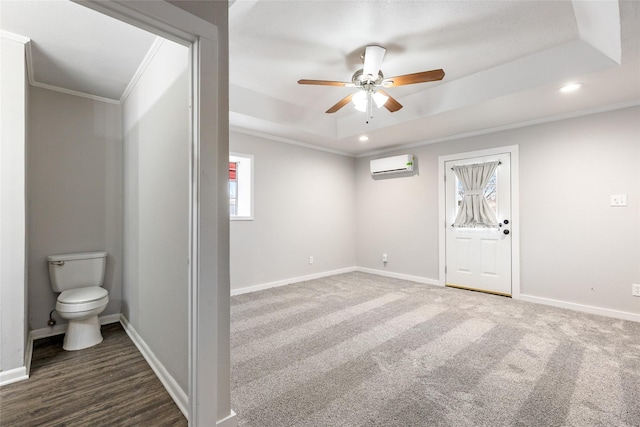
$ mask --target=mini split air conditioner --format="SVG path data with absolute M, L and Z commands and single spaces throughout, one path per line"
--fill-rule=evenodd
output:
M 370 163 L 370 169 L 372 176 L 376 176 L 390 174 L 394 174 L 410 172 L 414 171 L 414 156 L 410 154 L 405 154 L 396 156 L 371 160 Z

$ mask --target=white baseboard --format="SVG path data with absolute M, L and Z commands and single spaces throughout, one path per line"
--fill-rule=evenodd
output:
M 10 384 L 28 379 L 27 367 L 23 366 L 21 367 L 0 372 L 0 387 Z
M 358 270 L 355 266 L 346 268 L 319 273 L 276 281 L 237 289 L 231 289 L 231 296 L 254 292 L 271 288 L 282 286 L 320 278 L 334 275 L 352 272 Z
M 148 346 L 129 322 L 124 315 L 119 315 L 121 323 L 124 329 L 150 366 L 169 394 L 185 417 L 188 419 L 188 397 L 185 392 L 157 358 Z
M 382 270 L 360 267 L 351 267 L 343 269 L 336 270 L 305 276 L 298 277 L 254 286 L 231 290 L 231 296 L 277 287 L 333 275 L 355 271 L 404 280 L 425 284 L 437 286 L 444 286 L 439 280 L 393 272 Z M 539 297 L 523 294 L 513 298 L 520 300 L 593 314 L 625 320 L 640 322 L 640 314 L 633 313 L 610 309 Z
M 112 314 L 99 317 L 100 323 L 102 325 L 116 323 L 120 322 L 121 318 L 121 313 L 116 313 L 118 314 Z
M 30 333 L 32 340 L 35 340 L 48 337 L 64 334 L 66 330 L 67 324 L 65 323 L 61 324 L 59 323 L 55 325 L 56 326 L 37 329 L 32 330 Z
M 33 340 L 64 334 L 66 330 L 67 323 L 57 323 L 55 326 L 31 330 L 30 335 L 31 339 Z M 102 325 L 120 322 L 120 313 L 115 314 L 111 314 L 99 317 L 100 324 Z
M 387 271 L 367 268 L 361 267 L 356 267 L 355 270 L 356 271 L 388 277 L 420 283 L 438 286 L 443 286 L 439 281 L 439 280 L 422 277 Z
M 63 334 L 65 333 L 67 324 L 63 323 L 64 324 L 58 324 L 53 327 L 42 328 L 30 331 L 26 341 L 24 360 L 24 366 L 19 368 L 14 369 L 7 371 L 0 372 L 0 386 L 28 379 L 30 372 L 30 368 L 33 352 L 33 346 L 34 340 Z M 120 320 L 120 313 L 103 316 L 99 318 L 101 325 L 119 322 Z
M 232 410 L 231 409 L 231 414 L 224 418 L 224 419 L 217 421 L 216 426 L 217 427 L 236 427 L 237 425 L 237 418 L 236 413 Z
M 557 307 L 577 311 L 625 320 L 640 322 L 640 314 L 633 313 L 610 309 L 574 303 L 529 295 L 521 294 L 520 293 L 519 300 Z
M 26 346 L 25 351 L 25 366 L 27 378 L 30 374 L 30 367 L 32 359 L 33 351 L 33 344 L 34 340 L 30 333 L 27 338 Z

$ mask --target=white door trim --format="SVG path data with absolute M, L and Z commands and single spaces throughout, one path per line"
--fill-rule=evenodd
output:
M 478 157 L 494 155 L 502 153 L 510 153 L 511 157 L 511 194 L 512 212 L 511 233 L 512 243 L 511 247 L 512 267 L 512 298 L 516 299 L 520 299 L 520 253 L 519 249 L 520 245 L 519 240 L 520 233 L 519 228 L 520 223 L 519 218 L 519 168 L 518 145 L 507 146 L 468 152 L 439 156 L 438 161 L 438 184 L 439 194 L 438 198 L 439 212 L 438 218 L 439 258 L 439 275 L 438 280 L 440 285 L 444 286 L 446 278 L 445 270 L 446 254 L 446 229 L 445 212 L 446 206 L 445 193 L 445 162 L 466 157 Z
M 215 25 L 164 1 L 131 2 L 119 0 L 72 0 L 82 5 L 185 46 L 189 47 L 190 89 L 190 113 L 189 254 L 188 302 L 189 318 L 189 383 L 188 387 L 189 407 L 188 426 L 209 425 L 220 416 L 235 424 L 235 414 L 218 414 L 218 369 L 224 369 L 229 363 L 228 357 L 229 347 L 228 336 L 219 337 L 218 330 L 228 329 L 228 316 L 219 316 L 226 325 L 219 325 L 218 310 L 223 298 L 229 300 L 228 266 L 221 255 L 225 248 L 219 248 L 220 236 L 228 236 L 228 218 L 223 216 L 219 207 L 221 200 L 227 200 L 220 183 L 228 162 L 228 145 L 223 146 L 219 136 L 219 129 L 227 124 L 218 122 L 219 99 L 218 90 L 219 81 L 218 72 L 218 30 Z M 227 383 L 226 392 L 231 387 Z

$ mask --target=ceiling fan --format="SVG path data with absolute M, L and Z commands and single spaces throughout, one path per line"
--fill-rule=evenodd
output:
M 367 113 L 368 118 L 373 117 L 373 103 L 379 108 L 383 106 L 392 113 L 400 110 L 403 106 L 385 91 L 378 88 L 387 88 L 419 83 L 442 80 L 445 74 L 443 70 L 439 69 L 398 76 L 389 78 L 385 78 L 380 68 L 386 51 L 383 47 L 374 45 L 366 47 L 363 57 L 364 66 L 353 74 L 351 82 L 302 79 L 298 81 L 298 84 L 355 87 L 361 90 L 347 96 L 328 109 L 326 113 L 335 113 L 350 102 L 353 102 L 356 109 Z

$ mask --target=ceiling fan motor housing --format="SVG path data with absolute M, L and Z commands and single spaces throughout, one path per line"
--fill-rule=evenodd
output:
M 368 75 L 364 75 L 363 69 L 359 69 L 353 74 L 352 81 L 356 86 L 363 86 L 367 84 L 378 86 L 381 85 L 384 78 L 382 71 L 378 71 L 378 77 L 373 81 L 372 76 Z

